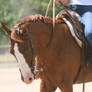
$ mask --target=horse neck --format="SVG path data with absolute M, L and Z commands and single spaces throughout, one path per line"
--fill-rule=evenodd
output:
M 42 60 L 44 58 L 45 58 L 46 55 L 48 50 L 48 45 L 50 41 L 50 38 L 52 34 L 52 25 L 48 23 L 48 24 L 43 23 L 40 21 L 36 23 L 32 23 L 31 26 L 31 30 L 30 28 L 31 32 L 30 33 L 32 42 L 33 44 L 34 49 L 35 47 L 35 52 L 38 57 Z
M 58 58 L 55 56 L 59 56 L 62 57 L 64 52 L 65 55 L 69 55 L 68 54 L 73 52 L 73 53 L 77 52 L 75 53 L 80 53 L 80 48 L 75 40 L 71 34 L 70 30 L 69 29 L 66 24 L 57 24 L 55 29 L 54 32 L 55 30 L 53 39 L 50 49 L 49 53 L 50 51 L 50 54 L 54 54 L 51 56 Z
M 38 23 L 32 23 L 31 26 L 31 30 L 30 28 L 31 32 L 32 33 L 30 33 L 32 37 L 33 38 L 31 38 L 36 46 L 40 46 L 38 45 L 45 47 L 48 43 L 50 38 L 51 32 L 51 25 L 50 24 L 46 24 L 40 21 L 36 22 Z M 32 34 L 33 34 L 33 35 L 32 36 Z
M 51 56 L 51 57 L 54 56 L 56 55 L 54 54 L 61 53 L 63 42 L 64 44 L 65 38 L 65 32 L 64 29 L 66 28 L 61 25 L 58 26 L 56 23 L 55 30 L 53 30 L 53 34 L 52 39 L 50 44 L 49 45 L 48 43 L 50 42 L 51 34 L 50 30 L 51 31 L 52 31 L 52 27 L 49 25 L 50 26 L 45 28 L 44 26 L 44 29 L 46 30 L 42 30 L 41 28 L 41 30 L 47 32 L 47 34 L 45 33 L 40 35 L 42 36 L 39 37 L 45 37 L 45 40 L 43 40 L 43 44 L 39 44 L 41 40 L 42 39 L 44 38 L 37 38 L 37 40 L 35 40 L 39 43 L 35 43 L 36 48 L 37 56 L 39 62 L 37 63 L 42 64 L 44 61 L 45 59 L 47 64 L 48 60 L 48 57 Z M 36 27 L 38 29 L 40 29 L 39 26 L 38 24 Z M 47 48 L 47 43 L 48 45 L 48 46 Z M 49 62 L 51 62 L 50 60 Z M 44 44 L 46 45 L 43 45 Z
M 36 52 L 37 50 L 37 59 L 36 66 L 40 66 L 41 68 L 45 63 L 49 71 L 50 69 L 51 71 L 51 66 L 54 65 L 55 65 L 59 66 L 57 62 L 56 61 L 64 62 L 65 57 L 68 58 L 69 54 L 72 55 L 72 53 L 75 57 L 75 58 L 74 60 L 81 57 L 79 56 L 81 55 L 77 55 L 80 54 L 80 49 L 72 36 L 69 30 L 69 29 L 66 24 L 56 24 L 55 29 L 53 35 L 54 33 L 53 38 L 51 43 L 48 47 L 48 48 L 43 46 L 42 44 L 42 46 L 38 46 Z M 48 38 L 51 36 L 50 35 L 46 35 L 46 38 Z M 50 39 L 48 39 L 47 43 L 49 40 Z M 44 33 L 43 37 L 45 35 Z M 38 39 L 37 41 L 39 41 Z M 46 47 L 46 44 L 45 45 Z

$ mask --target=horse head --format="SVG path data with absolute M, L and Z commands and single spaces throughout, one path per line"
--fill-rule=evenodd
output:
M 35 55 L 36 57 L 35 52 L 35 46 L 41 47 L 42 44 L 43 47 L 42 48 L 48 44 L 49 42 L 48 40 L 51 38 L 47 37 L 52 33 L 50 32 L 45 32 L 50 29 L 49 28 L 48 26 L 46 29 L 45 29 L 43 24 L 42 21 L 43 21 L 42 17 L 39 15 L 35 16 L 34 18 L 34 16 L 30 16 L 26 18 L 16 25 L 13 29 L 9 29 L 4 23 L 1 23 L 2 26 L 6 34 L 7 33 L 9 35 L 10 39 L 10 53 L 14 55 L 17 60 L 19 65 L 19 69 L 21 74 L 21 77 L 24 82 L 28 84 L 32 82 L 33 81 L 35 76 L 34 71 L 34 69 Z M 46 30 L 42 32 L 42 33 L 46 35 L 42 35 L 41 36 L 41 32 L 42 31 L 37 29 L 42 28 L 43 31 L 44 29 Z M 42 25 L 40 27 L 39 25 L 39 21 Z M 40 41 L 36 40 L 39 39 L 40 39 Z M 44 43 L 45 38 L 46 40 Z M 46 21 L 48 20 L 43 20 L 45 21 Z
M 33 65 L 33 48 L 31 42 L 29 38 L 29 36 L 27 32 L 25 32 L 25 30 L 20 29 L 22 28 L 16 27 L 12 29 L 10 29 L 3 23 L 1 23 L 2 26 L 6 34 L 7 33 L 9 35 L 10 39 L 10 53 L 14 55 L 16 58 L 18 62 L 19 68 L 21 75 L 22 80 L 26 83 L 28 84 L 32 82 L 33 79 L 34 81 L 34 73 L 33 70 L 34 72 Z

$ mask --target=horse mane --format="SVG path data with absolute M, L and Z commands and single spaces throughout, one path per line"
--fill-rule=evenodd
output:
M 52 18 L 47 16 L 43 16 L 39 14 L 37 14 L 35 15 L 26 17 L 16 25 L 17 27 L 22 25 L 26 23 L 32 22 L 36 22 L 41 21 L 44 23 L 48 23 L 46 24 L 50 23 L 48 24 L 53 24 L 53 19 Z M 55 20 L 55 23 L 60 23 L 64 22 L 61 15 L 60 17 L 59 17 L 59 18 Z
M 37 15 L 28 16 L 26 17 L 15 26 L 20 26 L 26 23 L 31 22 L 36 22 L 41 21 L 45 23 L 51 23 L 52 25 L 53 21 L 52 18 L 43 16 L 39 14 L 35 14 Z

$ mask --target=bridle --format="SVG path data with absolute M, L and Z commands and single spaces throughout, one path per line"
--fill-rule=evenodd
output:
M 36 78 L 36 74 L 39 72 L 43 72 L 45 67 L 45 63 L 43 66 L 39 67 L 35 65 L 35 57 L 36 59 L 35 49 L 33 45 L 31 40 L 29 41 L 32 55 L 32 58 L 30 62 L 31 68 L 31 72 L 33 73 L 34 79 Z M 46 48 L 48 48 L 48 47 L 52 41 L 53 37 L 53 29 L 51 24 L 51 27 L 50 25 L 51 29 L 49 27 L 49 30 L 51 30 L 49 41 L 48 42 L 46 45 Z M 17 36 L 18 34 L 20 38 L 26 41 L 26 38 L 23 38 L 19 30 L 23 29 L 21 27 L 21 25 L 18 26 L 13 29 L 18 30 L 16 32 Z M 27 38 L 27 40 L 28 40 L 28 39 Z
M 31 66 L 32 64 L 31 70 L 34 75 L 35 78 L 35 70 L 34 72 L 35 69 L 34 64 L 35 66 L 34 57 L 35 59 L 34 52 L 34 48 L 31 41 L 30 42 L 31 45 L 30 46 L 32 54 Z

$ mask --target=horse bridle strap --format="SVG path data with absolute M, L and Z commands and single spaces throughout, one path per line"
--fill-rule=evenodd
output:
M 35 69 L 34 73 L 35 71 L 35 73 L 38 72 L 43 72 L 45 70 L 41 67 L 36 66 L 34 67 Z
M 34 71 L 35 77 L 37 73 L 40 73 L 45 71 L 46 63 L 45 65 L 45 61 L 41 66 L 35 65 L 34 66 Z M 38 62 L 37 57 L 36 55 L 35 59 L 35 63 L 37 63 Z

